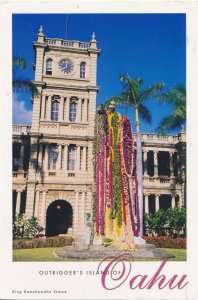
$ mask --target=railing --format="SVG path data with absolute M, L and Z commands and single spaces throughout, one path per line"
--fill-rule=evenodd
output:
M 31 131 L 31 126 L 25 125 L 12 125 L 12 130 L 13 134 L 20 134 L 18 135 L 22 134 L 26 135 L 30 133 Z
M 148 142 L 152 141 L 153 145 L 154 143 L 158 143 L 158 144 L 163 142 L 164 143 L 177 143 L 178 141 L 178 136 L 174 135 L 163 135 L 148 133 L 142 133 L 141 136 L 141 140 L 144 142 Z M 134 139 L 136 140 L 137 135 L 138 134 L 134 133 Z
M 21 177 L 26 178 L 28 173 L 29 172 L 23 171 L 25 172 L 17 171 L 13 171 L 12 173 L 12 177 L 15 178 L 16 178 L 20 177 L 21 179 Z
M 152 177 L 145 176 L 143 177 L 143 181 L 144 183 L 163 184 L 170 184 L 174 182 L 175 180 L 175 178 L 165 177 L 164 176 Z
M 48 45 L 59 46 L 73 48 L 77 48 L 86 49 L 90 48 L 90 43 L 84 42 L 75 41 L 71 41 L 59 39 L 46 38 L 45 41 L 46 44 Z

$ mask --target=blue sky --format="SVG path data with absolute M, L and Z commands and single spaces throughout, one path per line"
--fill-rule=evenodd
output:
M 186 84 L 186 19 L 185 14 L 69 14 L 68 31 L 68 39 L 84 41 L 90 41 L 92 32 L 95 32 L 99 47 L 102 51 L 98 61 L 98 77 L 97 82 L 100 87 L 100 91 L 97 98 L 97 105 L 103 102 L 107 99 L 120 93 L 121 89 L 121 85 L 119 79 L 119 75 L 123 73 L 127 73 L 133 78 L 140 77 L 144 79 L 144 87 L 162 81 L 166 83 L 166 89 L 172 88 L 179 83 Z M 43 24 L 44 34 L 48 37 L 66 38 L 66 14 L 15 14 L 13 17 L 13 54 L 23 56 L 26 60 L 28 64 L 27 70 L 23 72 L 23 76 L 34 80 L 34 72 L 31 65 L 34 61 L 34 55 L 32 43 L 36 40 L 39 27 Z M 14 104 L 13 123 L 31 124 L 31 99 L 31 94 L 22 94 L 14 95 Z M 170 112 L 171 107 L 159 105 L 154 102 L 148 101 L 147 105 L 150 109 L 152 113 L 153 119 L 152 125 L 141 123 L 141 130 L 144 132 L 155 132 L 157 126 L 162 117 L 166 116 Z M 134 126 L 133 112 L 130 109 L 128 113 L 130 115 Z

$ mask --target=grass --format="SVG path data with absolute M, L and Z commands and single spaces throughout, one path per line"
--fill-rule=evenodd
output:
M 13 250 L 13 261 L 30 262 L 42 261 L 42 262 L 46 261 L 50 262 L 54 262 L 67 261 L 67 259 L 64 259 L 56 256 L 55 253 L 56 250 L 61 250 L 64 248 L 60 247 L 62 248 L 45 248 L 25 249 L 21 249 Z M 172 259 L 169 260 L 174 261 L 185 261 L 186 259 L 186 249 L 178 249 L 160 248 L 169 254 L 173 255 L 176 257 Z M 144 260 L 149 262 L 149 259 Z M 71 259 L 69 259 L 69 261 L 74 261 Z
M 174 261 L 186 261 L 187 252 L 186 249 L 177 249 L 165 248 L 161 248 L 161 250 L 163 250 L 169 254 L 173 255 L 176 257 L 172 259 L 169 260 Z

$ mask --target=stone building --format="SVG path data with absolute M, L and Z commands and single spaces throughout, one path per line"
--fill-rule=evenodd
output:
M 85 239 L 86 234 L 86 221 L 92 209 L 92 187 L 93 179 L 92 144 L 94 133 L 94 123 L 96 108 L 96 98 L 99 88 L 96 83 L 97 67 L 97 59 L 100 53 L 94 33 L 90 42 L 68 41 L 60 39 L 54 39 L 45 37 L 41 26 L 36 43 L 34 41 L 35 61 L 34 66 L 35 72 L 33 105 L 32 126 L 13 125 L 13 218 L 16 213 L 24 213 L 29 218 L 33 216 L 37 217 L 40 225 L 44 227 L 46 236 L 52 236 L 69 233 L 77 240 Z M 160 209 L 177 206 L 185 206 L 185 132 L 176 136 L 170 135 L 142 134 L 144 175 L 143 181 L 144 187 L 144 206 L 145 212 L 151 212 Z

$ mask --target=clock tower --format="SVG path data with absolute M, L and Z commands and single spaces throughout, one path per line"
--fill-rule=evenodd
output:
M 36 216 L 44 229 L 44 233 L 47 237 L 62 234 L 71 234 L 75 241 L 86 241 L 86 221 L 90 218 L 92 210 L 92 188 L 93 180 L 92 147 L 94 132 L 94 124 L 96 108 L 96 98 L 99 88 L 96 83 L 97 65 L 97 59 L 100 53 L 97 44 L 94 32 L 90 42 L 83 42 L 72 40 L 65 40 L 57 38 L 49 38 L 44 35 L 42 25 L 39 30 L 37 41 L 34 42 L 35 60 L 34 66 L 35 72 L 33 103 L 32 127 L 30 137 L 30 159 L 27 188 L 26 217 Z

